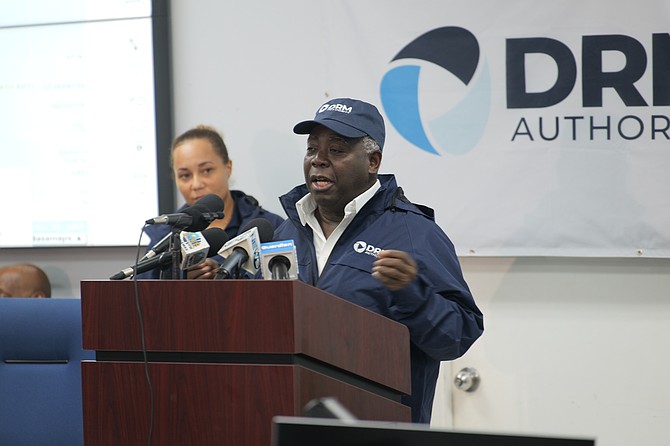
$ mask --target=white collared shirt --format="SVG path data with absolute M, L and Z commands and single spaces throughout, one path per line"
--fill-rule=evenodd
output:
M 344 217 L 328 238 L 326 238 L 320 225 L 315 215 L 316 203 L 310 193 L 307 194 L 296 203 L 296 208 L 302 225 L 308 225 L 312 228 L 313 234 L 313 241 L 316 253 L 319 275 L 321 274 L 334 247 L 342 234 L 360 210 L 374 195 L 381 185 L 378 179 L 370 188 L 355 198 L 345 206 L 344 213 Z

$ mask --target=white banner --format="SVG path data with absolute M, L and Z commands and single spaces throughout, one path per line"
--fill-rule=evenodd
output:
M 424 1 L 352 1 L 247 2 L 249 9 L 229 4 L 219 16 L 221 33 L 215 45 L 219 60 L 217 85 L 208 84 L 209 95 L 216 88 L 221 96 L 214 107 L 235 162 L 237 187 L 254 194 L 265 207 L 279 211 L 276 197 L 302 180 L 301 163 L 305 137 L 290 135 L 293 123 L 311 116 L 328 97 L 350 96 L 376 103 L 386 120 L 388 131 L 381 172 L 394 172 L 410 200 L 435 208 L 437 220 L 453 240 L 460 256 L 531 256 L 670 257 L 670 10 L 664 0 L 649 0 L 613 6 L 610 1 Z M 207 84 L 206 76 L 176 69 L 176 75 L 199 92 L 195 84 Z M 180 97 L 176 97 L 178 132 L 197 123 L 179 119 Z M 215 124 L 211 114 L 201 120 Z

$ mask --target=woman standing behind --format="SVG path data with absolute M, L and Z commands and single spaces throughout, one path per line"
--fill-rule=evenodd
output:
M 186 203 L 178 212 L 194 203 L 207 194 L 217 194 L 224 200 L 224 218 L 213 221 L 209 227 L 216 227 L 224 229 L 230 238 L 235 237 L 248 222 L 256 218 L 267 219 L 275 228 L 285 219 L 261 208 L 256 199 L 241 191 L 229 189 L 229 180 L 232 173 L 232 163 L 222 137 L 217 130 L 208 126 L 200 125 L 183 133 L 174 140 L 171 150 L 171 163 L 176 184 Z M 189 271 L 188 278 L 209 279 L 214 277 L 219 265 L 215 258 L 209 258 L 203 263 Z M 148 249 L 150 249 L 170 232 L 170 227 L 165 225 L 153 225 L 146 228 L 145 232 L 150 238 Z M 160 271 L 155 270 L 150 272 L 138 275 L 138 278 L 159 278 Z

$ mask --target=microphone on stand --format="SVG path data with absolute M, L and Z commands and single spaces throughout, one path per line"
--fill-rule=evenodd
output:
M 186 239 L 186 242 L 181 244 L 181 250 L 177 252 L 181 259 L 181 265 L 191 267 L 204 262 L 207 257 L 215 256 L 220 248 L 227 242 L 229 237 L 223 229 L 219 228 L 210 228 L 200 233 L 189 233 L 183 232 L 179 235 L 181 240 Z M 173 251 L 167 251 L 156 255 L 148 259 L 141 260 L 135 265 L 121 271 L 110 277 L 110 280 L 121 280 L 158 268 L 162 268 L 171 264 L 173 260 Z M 206 255 L 203 255 L 203 251 L 202 246 L 206 246 Z M 195 241 L 200 238 L 200 242 Z
M 146 260 L 152 258 L 169 249 L 170 242 L 171 236 L 172 238 L 172 233 L 168 233 L 158 242 L 154 246 L 148 250 L 140 260 L 141 261 Z
M 274 228 L 268 220 L 263 218 L 258 218 L 252 220 L 242 228 L 243 232 L 226 243 L 221 249 L 218 254 L 225 258 L 225 261 L 221 264 L 215 277 L 217 279 L 234 279 L 239 277 L 242 268 L 253 275 L 257 272 L 260 267 L 260 244 L 273 238 Z
M 195 232 L 204 230 L 215 219 L 223 218 L 224 201 L 216 194 L 208 194 L 197 201 L 191 206 L 184 209 L 181 213 L 165 214 L 146 220 L 145 224 L 151 225 L 156 224 L 165 224 L 177 229 L 181 229 L 190 232 Z

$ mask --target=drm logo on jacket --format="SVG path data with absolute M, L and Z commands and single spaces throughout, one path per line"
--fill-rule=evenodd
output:
M 383 249 L 382 248 L 378 248 L 374 246 L 363 241 L 356 241 L 353 246 L 354 251 L 358 253 L 362 253 L 376 257 Z

